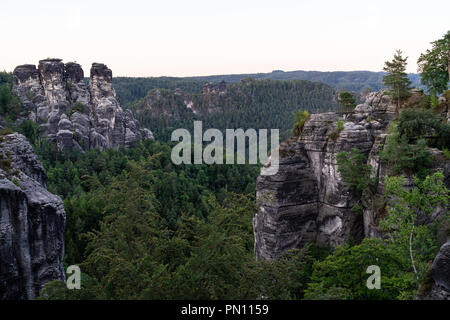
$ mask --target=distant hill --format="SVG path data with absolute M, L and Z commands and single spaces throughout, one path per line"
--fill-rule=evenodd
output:
M 237 82 L 244 78 L 283 80 L 306 80 L 318 82 L 322 82 L 336 89 L 358 92 L 367 87 L 375 91 L 377 91 L 384 87 L 382 80 L 386 72 L 358 71 L 341 71 L 331 72 L 309 71 L 304 71 L 300 70 L 296 71 L 288 71 L 276 70 L 269 73 L 244 74 L 228 75 L 219 75 L 196 77 L 190 77 L 184 79 L 203 80 L 201 81 L 218 82 L 222 81 L 229 82 Z M 409 74 L 409 77 L 414 87 L 420 87 L 420 74 Z
M 346 90 L 352 92 L 359 92 L 365 88 L 369 88 L 373 91 L 377 91 L 383 88 L 383 84 L 382 79 L 385 74 L 384 72 L 360 71 L 341 71 L 331 72 L 309 71 L 288 71 L 276 70 L 269 73 L 239 74 L 202 76 L 194 77 L 153 77 L 141 78 L 117 77 L 113 79 L 113 83 L 120 101 L 125 105 L 145 97 L 148 92 L 153 89 L 173 89 L 178 88 L 185 92 L 194 94 L 201 92 L 203 85 L 207 82 L 217 83 L 224 81 L 227 83 L 235 83 L 247 78 L 260 79 L 283 80 L 306 80 L 324 83 L 338 90 Z M 421 87 L 419 74 L 409 74 L 413 87 Z
M 150 128 L 157 139 L 164 141 L 170 140 L 171 132 L 177 128 L 185 128 L 192 131 L 193 120 L 202 120 L 204 129 L 215 128 L 222 130 L 229 128 L 252 128 L 257 129 L 278 128 L 282 137 L 286 137 L 293 125 L 294 119 L 294 112 L 299 109 L 306 110 L 312 113 L 332 111 L 337 109 L 336 90 L 323 83 L 300 80 L 287 81 L 263 79 L 251 79 L 228 84 L 222 83 L 218 85 L 210 84 L 203 86 L 200 93 L 188 93 L 179 89 L 154 89 L 148 92 L 145 98 L 128 105 L 142 126 Z

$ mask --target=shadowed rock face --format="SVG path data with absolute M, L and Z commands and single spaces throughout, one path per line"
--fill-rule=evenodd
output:
M 431 269 L 431 288 L 429 292 L 424 296 L 418 297 L 419 299 L 428 300 L 450 300 L 450 240 L 448 240 L 441 248 L 434 260 Z
M 379 221 L 386 213 L 384 201 L 373 201 L 373 207 L 365 208 L 362 213 L 353 212 L 351 208 L 361 200 L 362 195 L 349 190 L 339 175 L 336 157 L 339 152 L 358 148 L 367 158 L 367 162 L 372 168 L 372 175 L 377 182 L 375 198 L 382 199 L 385 193 L 384 183 L 387 172 L 386 163 L 380 160 L 380 152 L 384 147 L 390 122 L 397 117 L 397 110 L 389 95 L 382 91 L 369 94 L 364 104 L 357 105 L 353 113 L 346 115 L 343 130 L 337 134 L 337 122 L 340 116 L 336 113 L 312 114 L 306 122 L 300 136 L 291 138 L 280 144 L 280 161 L 278 173 L 272 176 L 262 175 L 258 177 L 256 186 L 258 208 L 253 219 L 255 239 L 255 254 L 257 258 L 276 259 L 283 251 L 293 248 L 301 248 L 308 243 L 334 246 L 343 244 L 351 240 L 358 242 L 367 237 L 385 237 L 379 227 Z M 432 171 L 442 170 L 447 187 L 450 187 L 450 161 L 446 160 L 441 150 L 430 149 L 433 158 Z M 428 224 L 440 217 L 446 209 L 436 208 L 431 215 L 421 215 L 417 223 Z M 405 188 L 412 188 L 412 179 L 407 177 L 405 181 Z
M 33 65 L 24 65 L 16 67 L 13 73 L 13 89 L 21 99 L 28 113 L 27 117 L 40 125 L 41 136 L 45 136 L 51 141 L 56 142 L 60 150 L 71 151 L 75 149 L 82 151 L 94 148 L 108 149 L 122 146 L 129 147 L 136 141 L 154 137 L 149 129 L 141 129 L 138 122 L 129 110 L 123 111 L 112 86 L 112 72 L 105 64 L 94 63 L 92 67 L 89 87 L 85 84 L 83 71 L 80 65 L 72 62 L 64 64 L 61 59 L 46 59 L 39 61 L 38 69 Z
M 375 219 L 374 212 L 357 213 L 350 210 L 359 200 L 361 195 L 350 192 L 343 182 L 338 172 L 336 156 L 340 151 L 349 151 L 355 147 L 369 157 L 369 161 L 375 161 L 380 143 L 384 145 L 384 140 L 379 138 L 386 130 L 390 121 L 396 117 L 396 107 L 390 103 L 391 98 L 383 92 L 369 94 L 365 103 L 356 107 L 355 112 L 347 117 L 344 123 L 344 129 L 336 136 L 339 115 L 335 113 L 312 114 L 306 122 L 301 135 L 280 144 L 280 162 L 278 174 L 271 176 L 259 175 L 257 182 L 258 209 L 253 218 L 255 238 L 255 254 L 257 258 L 276 259 L 283 251 L 293 248 L 302 248 L 306 243 L 314 242 L 320 245 L 340 245 L 350 240 L 359 241 L 373 231 L 370 221 Z M 376 174 L 383 171 L 379 169 Z
M 64 280 L 64 272 L 62 264 L 64 249 L 65 212 L 61 199 L 46 189 L 46 175 L 42 166 L 29 143 L 24 136 L 15 133 L 0 137 L 0 155 L 1 159 L 0 178 L 0 299 L 32 299 L 38 296 L 40 290 L 46 282 L 57 279 Z

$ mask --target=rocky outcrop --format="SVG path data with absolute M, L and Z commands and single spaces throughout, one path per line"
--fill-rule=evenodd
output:
M 149 129 L 141 129 L 138 122 L 133 116 L 131 111 L 122 109 L 112 86 L 112 72 L 106 65 L 96 63 L 92 65 L 89 86 L 85 83 L 83 70 L 79 64 L 71 62 L 64 64 L 61 59 L 46 59 L 40 61 L 37 69 L 34 65 L 23 65 L 16 67 L 13 73 L 13 90 L 20 97 L 27 112 L 26 117 L 39 124 L 41 135 L 46 137 L 51 141 L 56 142 L 60 150 L 70 151 L 75 150 L 83 151 L 93 148 L 108 149 L 122 146 L 129 147 L 136 141 L 154 137 Z
M 270 168 L 263 167 L 256 184 L 258 207 L 253 219 L 255 238 L 255 254 L 257 258 L 275 259 L 284 251 L 291 248 L 300 248 L 311 242 L 321 245 L 337 246 L 350 241 L 358 242 L 366 237 L 385 238 L 379 227 L 380 220 L 387 214 L 384 183 L 388 170 L 386 162 L 380 160 L 380 152 L 384 147 L 390 122 L 397 117 L 397 107 L 391 103 L 391 97 L 384 92 L 368 94 L 365 103 L 358 105 L 352 113 L 344 114 L 330 113 L 312 114 L 306 122 L 300 136 L 291 138 L 279 145 L 280 163 L 278 173 L 271 176 L 263 173 Z M 339 175 L 336 157 L 340 151 L 351 151 L 352 147 L 358 149 L 367 157 L 367 162 L 372 168 L 372 176 L 376 182 L 376 191 L 370 200 L 371 206 L 363 208 L 362 214 L 351 210 L 356 204 L 367 201 L 366 195 L 348 189 Z M 433 158 L 432 171 L 443 170 L 446 185 L 450 188 L 450 163 L 440 150 L 431 148 L 430 152 Z M 430 215 L 424 214 L 419 216 L 418 224 L 428 224 L 440 218 L 446 209 L 438 207 Z M 406 176 L 404 185 L 407 189 L 413 186 L 412 178 Z M 338 131 L 337 124 L 339 117 L 343 123 L 343 129 Z
M 62 265 L 64 250 L 65 213 L 62 201 L 59 197 L 49 192 L 46 188 L 46 181 L 47 177 L 42 166 L 25 137 L 16 133 L 0 136 L 0 299 L 32 299 L 36 297 L 44 284 L 49 281 L 57 279 L 64 279 L 64 271 Z
M 351 240 L 358 241 L 372 231 L 370 226 L 374 217 L 372 212 L 361 214 L 351 210 L 357 204 L 361 196 L 350 191 L 343 182 L 339 174 L 335 156 L 341 151 L 349 151 L 355 147 L 369 157 L 369 161 L 376 162 L 380 145 L 384 143 L 383 136 L 391 120 L 395 118 L 397 113 L 395 105 L 391 104 L 391 97 L 382 92 L 369 94 L 365 103 L 357 106 L 354 113 L 340 115 L 345 118 L 343 130 L 339 132 L 337 128 L 338 113 L 312 114 L 306 122 L 301 135 L 280 144 L 280 163 L 277 175 L 259 175 L 257 182 L 258 209 L 253 218 L 255 237 L 255 254 L 257 258 L 276 259 L 284 250 L 303 247 L 306 243 L 315 242 L 320 245 L 339 245 Z M 383 169 L 378 167 L 375 174 L 381 174 Z
M 428 300 L 450 300 L 450 240 L 448 240 L 441 248 L 434 260 L 431 268 L 429 290 L 423 296 L 419 296 L 419 299 Z
M 226 85 L 225 81 L 221 81 L 219 84 L 214 84 L 210 82 L 204 84 L 202 90 L 203 94 L 218 93 L 222 94 L 226 92 Z

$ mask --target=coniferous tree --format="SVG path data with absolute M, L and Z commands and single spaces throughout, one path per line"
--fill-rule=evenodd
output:
M 353 110 L 353 109 L 356 105 L 355 100 L 352 94 L 346 91 L 342 91 L 339 95 L 339 98 L 338 98 L 340 110 L 341 110 L 345 112 Z
M 405 73 L 407 62 L 407 57 L 403 58 L 401 50 L 397 50 L 392 61 L 386 61 L 383 70 L 388 74 L 382 78 L 384 83 L 389 89 L 395 100 L 397 100 L 398 108 L 400 105 L 400 101 L 410 95 L 409 91 L 411 82 L 408 78 L 406 71 Z
M 449 68 L 450 62 L 450 31 L 441 39 L 432 42 L 432 49 L 425 52 L 426 53 L 421 54 L 417 62 L 418 64 L 418 70 L 421 74 L 421 83 L 426 86 L 433 97 L 434 105 L 436 104 L 436 96 L 444 91 L 448 88 L 449 76 L 450 72 Z

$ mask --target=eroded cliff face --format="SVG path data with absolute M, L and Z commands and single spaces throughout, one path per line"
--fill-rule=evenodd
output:
M 46 187 L 47 177 L 42 166 L 25 137 L 16 133 L 0 136 L 0 299 L 32 299 L 38 296 L 40 290 L 46 282 L 57 279 L 64 279 L 64 272 L 62 264 L 64 249 L 65 213 L 62 200 L 57 196 L 49 192 Z
M 76 149 L 81 151 L 93 148 L 107 149 L 122 146 L 129 147 L 136 141 L 154 137 L 149 129 L 141 129 L 138 122 L 133 116 L 131 111 L 122 109 L 112 86 L 112 72 L 105 64 L 93 63 L 90 73 L 90 82 L 88 86 L 84 83 L 84 74 L 80 65 L 76 63 L 69 63 L 65 64 L 59 59 L 46 59 L 39 61 L 38 69 L 33 65 L 23 65 L 16 67 L 13 73 L 13 90 L 21 99 L 27 112 L 26 117 L 39 124 L 41 135 L 46 136 L 51 142 L 56 142 L 60 150 L 71 151 Z
M 391 97 L 383 91 L 369 95 L 365 103 L 357 106 L 354 113 L 350 115 L 344 120 L 344 127 L 341 132 L 337 132 L 337 122 L 340 116 L 336 113 L 312 114 L 305 124 L 301 135 L 280 144 L 280 164 L 278 173 L 272 176 L 260 175 L 257 182 L 258 209 L 253 218 L 255 238 L 255 254 L 257 258 L 276 259 L 283 251 L 293 248 L 302 248 L 306 243 L 314 242 L 320 245 L 336 246 L 351 240 L 359 241 L 365 236 L 377 232 L 372 222 L 377 219 L 375 212 L 356 213 L 350 209 L 360 200 L 361 195 L 354 194 L 345 186 L 338 172 L 336 157 L 340 151 L 349 151 L 353 148 L 357 148 L 368 157 L 369 162 L 377 162 L 379 149 L 384 143 L 384 137 L 390 122 L 397 117 L 396 106 L 391 103 Z M 375 166 L 375 175 L 383 175 L 383 169 Z
M 450 300 L 450 239 L 445 243 L 443 244 L 441 248 L 433 262 L 431 269 L 430 277 L 431 277 L 428 290 L 423 296 L 419 296 L 418 299 L 427 300 Z
M 379 222 L 386 215 L 385 190 L 384 180 L 388 172 L 387 163 L 380 160 L 380 152 L 384 147 L 390 122 L 398 116 L 397 106 L 392 103 L 392 98 L 384 91 L 368 94 L 365 103 L 357 106 L 353 113 L 344 115 L 335 113 L 312 114 L 306 122 L 300 136 L 291 138 L 280 144 L 280 164 L 278 173 L 272 176 L 261 174 L 258 178 L 256 187 L 258 203 L 258 209 L 253 218 L 255 241 L 255 254 L 257 258 L 268 259 L 276 259 L 283 251 L 293 248 L 300 248 L 309 243 L 334 246 L 341 245 L 349 241 L 358 242 L 367 237 L 377 237 L 382 238 L 387 236 L 380 231 Z M 372 168 L 372 175 L 376 183 L 376 191 L 369 207 L 364 209 L 362 213 L 352 211 L 353 207 L 364 199 L 365 195 L 351 191 L 347 188 L 339 174 L 336 157 L 339 152 L 350 150 L 357 147 L 367 158 L 367 162 Z M 433 160 L 431 171 L 443 170 L 446 185 L 450 188 L 450 163 L 439 149 L 430 149 Z M 428 224 L 439 218 L 446 209 L 437 207 L 431 214 L 419 216 L 419 224 Z M 337 122 L 340 117 L 344 118 L 344 126 L 341 132 L 337 131 Z M 405 177 L 404 188 L 413 187 L 412 177 Z M 269 169 L 263 166 L 262 172 Z

